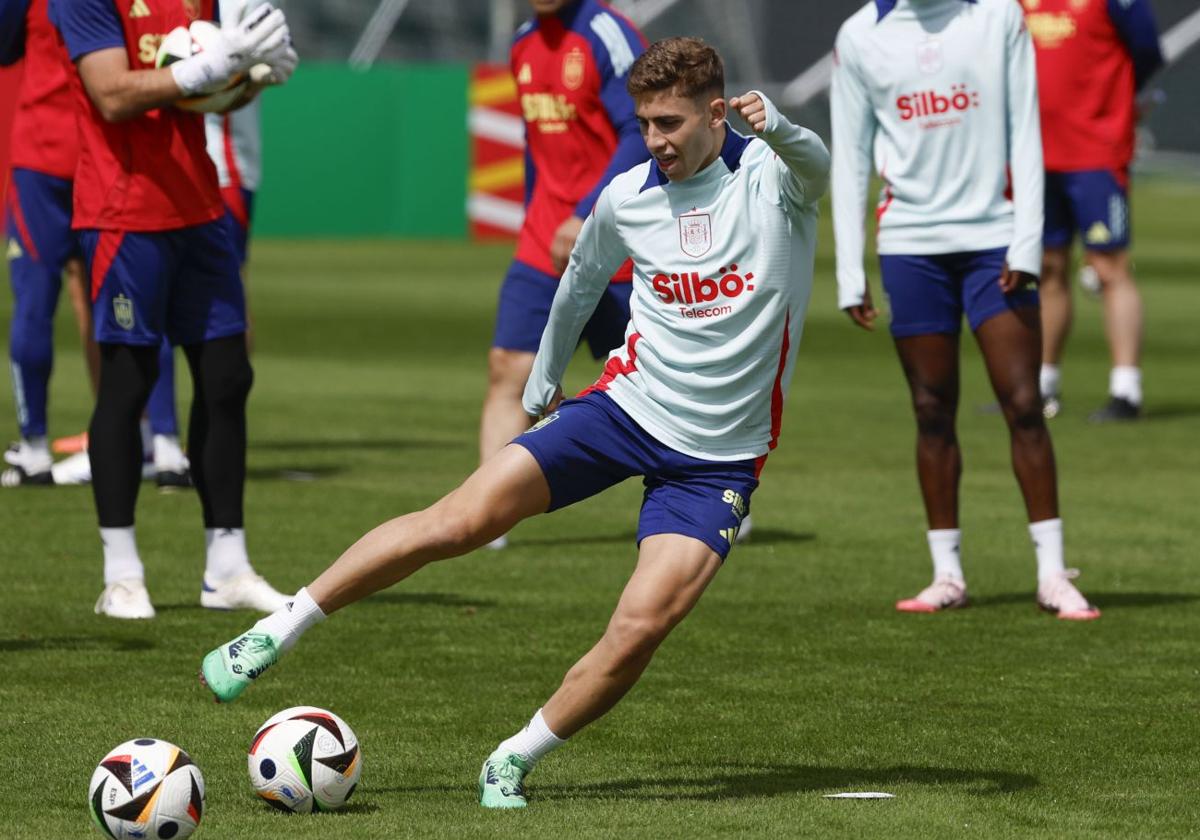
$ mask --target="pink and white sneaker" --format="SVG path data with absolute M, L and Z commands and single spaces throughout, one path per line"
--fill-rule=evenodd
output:
M 968 601 L 965 581 L 959 578 L 944 576 L 935 579 L 933 583 L 924 589 L 913 598 L 898 601 L 895 606 L 897 611 L 913 613 L 932 613 L 948 609 L 962 608 L 968 605 Z
M 1039 583 L 1037 595 L 1038 606 L 1044 610 L 1055 613 L 1058 619 L 1082 621 L 1098 619 L 1101 614 L 1099 609 L 1091 605 L 1071 581 L 1080 575 L 1079 569 L 1067 569 Z

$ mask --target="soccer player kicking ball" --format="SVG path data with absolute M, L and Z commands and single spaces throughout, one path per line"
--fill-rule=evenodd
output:
M 882 280 L 892 309 L 891 331 L 910 389 L 917 425 L 917 468 L 928 521 L 935 580 L 915 597 L 896 603 L 899 611 L 928 613 L 967 605 L 967 591 L 959 556 L 958 487 L 962 464 L 954 426 L 959 390 L 959 334 L 964 311 L 982 352 L 990 379 L 1009 428 L 1013 466 L 1026 506 L 1038 567 L 1037 603 L 1063 619 L 1088 620 L 1100 615 L 1071 582 L 1077 571 L 1064 569 L 1062 524 L 1058 510 L 1055 460 L 1038 390 L 1041 343 L 1037 292 L 1031 287 L 1041 266 L 1043 172 L 1033 51 L 1019 4 L 1008 0 L 874 0 L 847 21 L 839 31 L 831 95 L 834 145 L 833 194 L 839 304 L 857 325 L 870 330 L 876 314 L 863 272 L 864 216 L 872 150 L 885 186 L 876 212 Z
M 646 489 L 638 529 L 639 559 L 602 638 L 569 670 L 559 688 L 524 728 L 503 742 L 485 761 L 479 779 L 480 803 L 489 808 L 525 807 L 524 777 L 544 755 L 609 710 L 635 684 L 666 635 L 687 615 L 722 565 L 757 484 L 756 472 L 775 442 L 812 285 L 819 198 L 827 187 L 829 157 L 819 137 L 788 122 L 760 93 L 751 92 L 728 102 L 753 127 L 756 137 L 739 136 L 727 123 L 722 60 L 713 48 L 694 38 L 674 38 L 652 44 L 633 66 L 627 83 L 644 139 L 653 159 L 617 176 L 601 194 L 571 254 L 523 397 L 527 412 L 544 418 L 430 508 L 389 521 L 364 536 L 288 605 L 205 657 L 201 675 L 220 702 L 233 700 L 322 617 L 407 577 L 432 561 L 463 554 L 483 545 L 524 518 L 573 504 L 633 476 L 643 476 Z M 560 383 L 582 330 L 615 269 L 629 255 L 634 263 L 633 317 L 624 347 L 613 352 L 600 379 L 580 396 L 562 403 Z
M 206 155 L 203 117 L 169 106 L 182 97 L 216 90 L 257 63 L 272 66 L 276 80 L 286 78 L 296 63 L 283 13 L 264 5 L 240 24 L 221 30 L 220 39 L 193 56 L 156 70 L 156 49 L 163 35 L 196 19 L 214 19 L 213 0 L 140 0 L 132 5 L 118 0 L 50 0 L 50 15 L 74 64 L 70 76 L 78 107 L 81 151 L 75 182 L 73 226 L 80 231 L 90 278 L 96 336 L 101 348 L 101 383 L 89 430 L 93 488 L 103 545 L 105 586 L 95 612 L 124 620 L 154 617 L 134 534 L 134 511 L 142 467 L 139 420 L 158 372 L 158 349 L 164 336 L 183 347 L 192 373 L 194 397 L 189 428 L 189 452 L 206 528 L 207 558 L 200 599 L 204 607 L 274 610 L 286 600 L 254 571 L 247 557 L 243 525 L 246 431 L 245 404 L 252 377 L 246 349 L 244 298 L 213 165 Z

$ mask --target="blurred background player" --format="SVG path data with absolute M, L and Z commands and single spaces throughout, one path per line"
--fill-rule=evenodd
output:
M 831 97 L 833 136 L 833 198 L 839 304 L 859 326 L 870 329 L 876 316 L 863 269 L 865 204 L 873 154 L 884 188 L 876 211 L 882 280 L 892 309 L 891 331 L 909 386 L 917 424 L 917 468 L 929 525 L 928 541 L 934 564 L 934 582 L 915 597 L 896 603 L 901 612 L 931 612 L 967 605 L 967 591 L 961 565 L 958 497 L 962 460 L 954 427 L 959 395 L 959 335 L 964 312 L 983 355 L 991 383 L 1009 427 L 1013 465 L 1025 502 L 1038 563 L 1038 604 L 1062 618 L 1091 619 L 1100 616 L 1070 581 L 1077 572 L 1065 570 L 1054 453 L 1043 415 L 1037 380 L 1041 349 L 1037 292 L 1031 288 L 1041 267 L 1043 176 L 1034 55 L 1020 7 L 1009 0 L 874 0 L 845 22 L 837 36 Z
M 94 324 L 102 361 L 99 394 L 89 430 L 93 488 L 103 546 L 105 586 L 95 612 L 125 619 L 154 617 L 134 533 L 134 511 L 143 461 L 138 423 L 156 378 L 163 337 L 183 346 L 192 373 L 194 397 L 189 425 L 189 448 L 206 531 L 207 558 L 200 600 L 204 607 L 277 609 L 285 599 L 254 571 L 247 558 L 243 520 L 246 444 L 245 404 L 252 378 L 245 340 L 244 296 L 214 169 L 206 153 L 203 117 L 169 106 L 180 98 L 217 89 L 257 63 L 270 64 L 274 81 L 283 82 L 297 64 L 283 13 L 264 5 L 240 23 L 231 23 L 205 50 L 156 70 L 156 50 L 164 34 L 198 19 L 214 19 L 213 1 L 126 4 L 118 0 L 51 0 L 50 15 L 74 63 L 71 82 L 79 111 L 81 150 L 76 176 L 73 224 L 80 232 L 92 290 Z
M 53 363 L 53 323 L 64 272 L 79 328 L 92 390 L 95 395 L 99 370 L 99 350 L 92 334 L 90 303 L 76 234 L 71 229 L 72 192 L 79 142 L 65 56 L 47 16 L 48 0 L 2 0 L 0 14 L 8 40 L 3 45 L 0 63 L 10 64 L 24 56 L 26 61 L 13 128 L 12 160 L 7 193 L 8 256 L 14 301 L 9 350 L 21 440 L 4 455 L 11 466 L 0 477 L 3 486 L 88 483 L 91 473 L 84 434 L 56 443 L 55 450 L 76 454 L 54 464 L 47 438 L 49 382 Z M 174 397 L 174 381 L 171 349 L 164 341 L 160 378 L 152 393 L 143 427 L 143 448 L 147 463 L 153 465 L 159 487 L 186 486 L 190 483 L 187 460 L 179 446 Z
M 631 65 L 645 48 L 645 39 L 628 20 L 596 0 L 529 0 L 536 16 L 518 30 L 510 54 L 511 70 L 517 86 L 525 123 L 526 207 L 515 256 L 501 287 L 492 347 L 489 353 L 489 382 L 480 422 L 480 461 L 487 460 L 530 426 L 521 399 L 557 286 L 576 239 L 599 194 L 613 177 L 648 158 L 624 83 Z M 630 270 L 626 264 L 616 274 L 583 335 L 597 360 L 622 343 L 629 316 Z M 508 543 L 502 535 L 490 545 L 500 549 Z
M 1074 312 L 1068 278 L 1072 240 L 1079 232 L 1088 266 L 1096 273 L 1102 292 L 1106 333 L 1112 361 L 1108 403 L 1089 417 L 1094 422 L 1133 420 L 1140 415 L 1142 400 L 1140 358 L 1143 330 L 1143 304 L 1132 274 L 1129 252 L 1131 229 L 1128 195 L 1130 166 L 1135 148 L 1136 94 L 1164 62 L 1149 0 L 1097 0 L 1088 4 L 1073 0 L 1022 0 L 1036 51 L 1046 179 L 1044 253 L 1040 290 L 1043 334 L 1043 359 L 1039 381 L 1047 416 L 1057 415 L 1060 405 L 1060 363 Z
M 3 486 L 55 484 L 47 435 L 48 387 L 53 364 L 53 322 L 65 269 L 73 306 L 83 335 L 90 333 L 91 320 L 83 284 L 83 270 L 77 238 L 71 227 L 72 187 L 78 153 L 78 137 L 64 56 L 47 16 L 47 0 L 0 0 L 0 64 L 8 65 L 25 58 L 12 134 L 11 163 L 6 186 L 7 253 L 14 303 L 9 344 L 11 374 L 21 440 L 4 454 L 10 466 L 0 477 Z M 89 375 L 94 390 L 99 358 L 94 353 L 88 360 Z M 85 352 L 95 345 L 84 341 Z

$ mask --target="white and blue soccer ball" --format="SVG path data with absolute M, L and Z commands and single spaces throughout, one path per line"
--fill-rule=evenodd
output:
M 220 35 L 220 28 L 210 21 L 196 20 L 188 27 L 177 27 L 167 34 L 161 42 L 156 57 L 156 67 L 163 67 L 201 52 Z M 245 95 L 249 83 L 247 74 L 241 73 L 219 88 L 197 95 L 182 98 L 174 103 L 176 107 L 195 112 L 223 112 L 228 110 Z
M 186 752 L 170 742 L 151 738 L 141 738 L 123 743 L 109 752 L 95 769 L 89 785 L 89 809 L 93 820 L 104 835 L 115 840 L 184 840 L 196 830 L 205 809 L 205 788 L 203 776 Z
M 327 710 L 308 705 L 285 709 L 267 720 L 254 736 L 248 753 L 248 769 L 252 784 L 258 795 L 274 808 L 289 812 L 306 813 L 335 810 L 343 806 L 353 793 L 358 783 L 362 767 L 362 755 L 356 735 L 341 718 Z

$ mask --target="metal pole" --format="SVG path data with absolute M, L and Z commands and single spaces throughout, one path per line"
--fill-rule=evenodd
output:
M 382 0 L 365 27 L 349 58 L 349 63 L 354 69 L 361 70 L 369 69 L 377 59 L 388 38 L 411 0 Z

